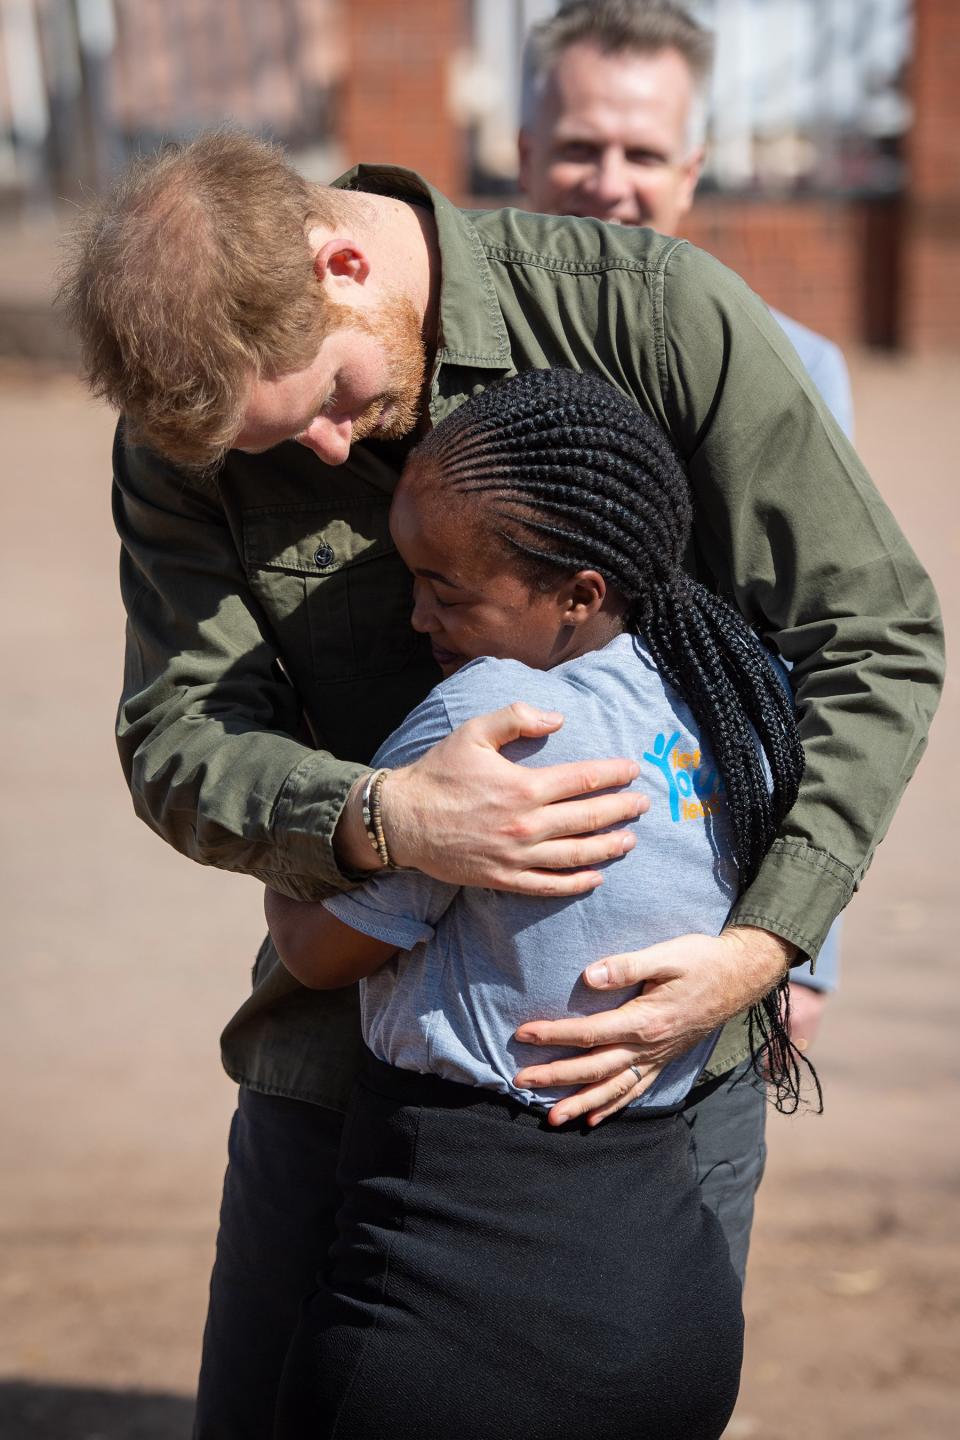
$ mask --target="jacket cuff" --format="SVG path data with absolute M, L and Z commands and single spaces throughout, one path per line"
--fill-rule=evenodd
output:
M 784 836 L 774 841 L 755 880 L 734 905 L 726 926 L 743 925 L 765 929 L 797 945 L 804 957 L 814 961 L 834 920 L 850 899 L 855 887 L 853 871 L 826 851 L 816 849 L 800 839 Z
M 329 755 L 317 752 L 308 755 L 290 772 L 278 797 L 272 819 L 272 829 L 279 865 L 268 883 L 297 899 L 321 899 L 333 892 L 348 889 L 358 883 L 356 878 L 340 868 L 333 847 L 334 832 L 349 794 L 356 780 L 369 772 L 369 766 L 350 762 L 334 762 Z
M 792 968 L 790 977 L 791 983 L 807 987 L 823 994 L 833 993 L 839 985 L 841 935 L 844 922 L 840 916 L 833 924 L 819 953 L 813 966 L 806 964 Z

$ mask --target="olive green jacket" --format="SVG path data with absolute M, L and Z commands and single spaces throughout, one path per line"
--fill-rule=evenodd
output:
M 361 166 L 337 183 L 434 205 L 442 265 L 438 346 L 429 386 L 429 419 L 434 425 L 473 392 L 527 367 L 566 366 L 598 372 L 649 411 L 668 431 L 686 463 L 695 498 L 695 552 L 689 559 L 701 578 L 731 596 L 792 667 L 807 764 L 801 794 L 756 879 L 735 905 L 730 920 L 768 928 L 815 956 L 829 925 L 857 887 L 922 751 L 942 677 L 941 629 L 932 585 L 768 310 L 735 275 L 689 244 L 645 230 L 506 211 L 462 212 L 406 170 Z M 410 630 L 410 582 L 389 538 L 386 517 L 404 447 L 357 445 L 345 465 L 333 469 L 293 442 L 256 457 L 232 451 L 214 482 L 198 482 L 124 440 L 122 422 L 115 449 L 115 514 L 122 542 L 122 587 L 129 618 L 118 744 L 138 814 L 168 842 L 198 862 L 248 873 L 297 898 L 318 898 L 351 884 L 332 854 L 332 835 L 346 795 L 379 743 L 438 679 L 427 645 Z M 266 942 L 258 955 L 253 990 L 223 1034 L 224 1064 L 231 1075 L 259 1089 L 342 1106 L 359 1045 L 355 993 L 305 991 L 287 974 Z M 745 1054 L 743 1027 L 734 1023 L 721 1041 L 710 1069 L 720 1074 Z

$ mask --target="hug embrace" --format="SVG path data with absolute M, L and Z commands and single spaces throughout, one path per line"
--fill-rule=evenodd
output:
M 942 624 L 930 581 L 766 305 L 712 258 L 650 227 L 509 210 L 464 211 L 410 170 L 361 164 L 327 187 L 306 181 L 276 147 L 223 131 L 137 161 L 82 219 L 64 292 L 92 388 L 121 410 L 112 467 L 128 640 L 117 744 L 138 815 L 183 855 L 265 883 L 270 927 L 247 995 L 221 1035 L 223 1066 L 238 1084 L 198 1390 L 194 1440 L 375 1437 L 718 1436 L 734 1403 L 740 1362 L 740 1302 L 769 1095 L 789 1110 L 800 1084 L 780 999 L 787 968 L 814 960 L 869 864 L 924 746 L 942 680 Z M 765 647 L 792 666 L 787 691 Z
M 563 1119 L 564 1086 L 550 1083 L 550 1063 L 565 1054 L 523 1044 L 525 1020 L 594 1014 L 607 1002 L 581 982 L 585 961 L 690 932 L 720 932 L 735 897 L 750 881 L 796 796 L 804 765 L 788 684 L 742 617 L 683 570 L 692 521 L 688 481 L 667 437 L 638 407 L 599 378 L 550 369 L 522 374 L 468 400 L 412 451 L 393 499 L 389 528 L 414 581 L 413 627 L 428 635 L 444 679 L 378 750 L 370 790 L 390 768 L 409 765 L 458 727 L 519 693 L 564 721 L 550 736 L 517 741 L 504 752 L 529 767 L 617 754 L 636 757 L 651 806 L 587 895 L 549 899 L 464 887 L 389 868 L 351 892 L 311 904 L 267 891 L 267 916 L 280 957 L 301 983 L 326 990 L 360 980 L 364 1056 L 343 1135 L 338 1235 L 288 1356 L 276 1434 L 284 1440 L 314 1437 L 485 1440 L 492 1435 L 703 1440 L 721 1435 L 737 1397 L 742 1345 L 741 1291 L 718 1220 L 701 1204 L 681 1108 L 718 1040 L 718 1028 L 652 1076 L 634 1066 L 633 1089 L 591 1122 Z M 781 1106 L 796 1104 L 799 1075 L 782 1020 L 783 984 L 753 1010 L 754 1075 L 741 1083 L 768 1083 Z

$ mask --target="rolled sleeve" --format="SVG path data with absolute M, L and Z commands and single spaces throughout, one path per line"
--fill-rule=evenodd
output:
M 418 944 L 431 940 L 435 933 L 434 926 L 411 916 L 389 913 L 371 906 L 365 887 L 355 894 L 329 897 L 323 902 L 325 908 L 338 919 L 353 929 L 405 951 L 411 950 Z
M 817 955 L 835 918 L 848 902 L 854 891 L 853 873 L 830 854 L 795 839 L 782 837 L 775 840 L 756 880 L 732 908 L 728 924 L 752 926 L 769 930 L 796 944 L 803 954 L 812 957 Z

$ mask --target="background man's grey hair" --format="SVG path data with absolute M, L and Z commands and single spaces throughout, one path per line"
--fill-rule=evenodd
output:
M 561 53 L 575 43 L 589 41 L 608 54 L 631 52 L 650 54 L 673 48 L 685 58 L 694 79 L 694 97 L 687 138 L 690 151 L 701 146 L 706 136 L 707 96 L 714 56 L 714 39 L 712 33 L 697 22 L 687 10 L 666 0 L 567 0 L 554 16 L 532 28 L 525 48 L 523 69 L 522 126 L 529 130 L 534 127 L 538 107 L 552 67 Z

